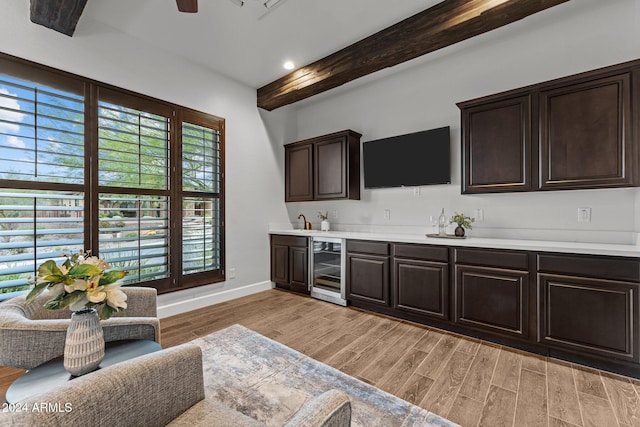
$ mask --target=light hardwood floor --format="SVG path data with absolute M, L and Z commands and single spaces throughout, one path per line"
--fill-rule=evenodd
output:
M 260 333 L 371 384 L 464 426 L 478 426 L 619 427 L 640 426 L 640 381 L 633 379 L 523 352 L 439 330 L 335 305 L 278 290 L 272 290 L 161 320 L 163 348 L 177 345 L 237 323 Z M 3 393 L 19 371 L 0 367 L 0 389 Z

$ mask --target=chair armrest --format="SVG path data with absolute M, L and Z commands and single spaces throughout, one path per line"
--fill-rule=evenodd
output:
M 325 392 L 304 405 L 285 425 L 285 427 L 349 427 L 351 424 L 351 406 L 350 401 L 346 393 L 335 389 Z
M 157 291 L 155 288 L 134 286 L 124 286 L 121 288 L 127 296 L 127 309 L 114 314 L 114 317 L 157 317 Z
M 6 366 L 24 369 L 31 369 L 63 353 L 66 331 L 69 324 L 69 319 L 32 320 L 25 316 L 23 305 L 14 299 L 0 305 L 0 354 L 0 366 Z
M 164 426 L 179 415 L 204 398 L 204 387 L 202 369 L 202 355 L 199 347 L 191 343 L 142 356 L 78 377 L 55 390 L 37 395 L 20 402 L 20 406 L 26 408 L 39 407 L 44 403 L 60 403 L 65 410 L 58 412 L 53 411 L 35 412 L 31 411 L 9 413 L 15 425 L 80 426 L 102 425 L 109 426 Z

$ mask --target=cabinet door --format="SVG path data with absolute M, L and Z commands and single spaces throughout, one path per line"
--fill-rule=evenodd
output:
M 463 170 L 462 193 L 480 193 L 530 190 L 532 186 L 532 173 L 536 171 L 531 152 L 531 100 L 530 95 L 503 100 L 499 100 L 470 107 L 464 107 L 462 111 L 463 141 Z
M 385 257 L 357 254 L 347 254 L 347 282 L 346 286 L 347 294 L 347 299 L 352 299 L 384 306 L 390 306 L 389 293 L 389 258 Z
M 344 136 L 314 143 L 314 169 L 315 173 L 314 182 L 314 194 L 316 200 L 343 198 L 347 198 L 346 173 L 346 140 Z
M 289 247 L 286 245 L 275 244 L 271 243 L 271 281 L 281 285 L 288 285 L 289 281 Z
M 551 347 L 569 350 L 576 352 L 638 362 L 638 284 L 632 283 L 548 274 L 538 274 L 539 309 L 539 341 Z
M 300 145 L 285 146 L 285 202 L 302 201 L 308 201 L 313 200 L 313 144 L 300 144 Z
M 405 311 L 445 320 L 449 320 L 449 286 L 448 263 L 401 259 L 394 259 L 394 308 Z
M 305 247 L 290 247 L 289 250 L 290 272 L 290 282 L 291 290 L 304 293 L 309 293 L 308 284 L 308 249 Z
M 627 73 L 540 92 L 541 128 L 541 166 L 540 189 L 566 189 L 624 186 L 632 185 L 633 175 L 631 124 L 631 92 L 630 75 Z
M 462 324 L 500 334 L 524 338 L 528 337 L 528 272 L 498 268 L 456 265 L 456 322 Z

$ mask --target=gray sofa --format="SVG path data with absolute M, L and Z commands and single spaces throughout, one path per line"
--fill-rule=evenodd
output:
M 71 311 L 67 309 L 55 310 L 46 310 L 43 304 L 53 296 L 44 291 L 29 307 L 24 305 L 26 296 L 20 296 L 0 303 L 0 366 L 24 369 L 31 369 L 45 362 L 63 354 L 67 328 L 70 322 Z M 128 309 L 115 314 L 112 318 L 101 321 L 105 342 L 130 339 L 142 339 L 160 342 L 160 325 L 156 309 L 157 292 L 155 288 L 126 286 L 121 289 L 127 294 Z
M 201 348 L 193 344 L 186 344 L 129 360 L 74 379 L 55 391 L 40 394 L 21 402 L 17 406 L 27 410 L 0 414 L 0 426 L 79 427 L 94 426 L 116 427 L 195 426 L 248 427 L 265 425 L 209 397 L 205 397 Z M 345 427 L 350 425 L 351 407 L 347 395 L 341 391 L 331 390 L 320 395 L 306 404 L 286 423 L 286 427 Z M 57 403 L 61 406 L 67 404 L 67 410 L 31 411 L 35 404 L 39 409 L 43 403 Z

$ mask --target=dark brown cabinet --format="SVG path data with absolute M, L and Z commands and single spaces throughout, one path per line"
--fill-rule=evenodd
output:
M 538 259 L 538 290 L 539 310 L 538 341 L 550 347 L 583 355 L 593 355 L 608 359 L 617 359 L 635 362 L 639 361 L 638 349 L 640 336 L 637 327 L 640 284 L 640 263 L 636 260 L 605 257 L 557 255 L 539 254 Z
M 346 298 L 352 306 L 508 345 L 629 375 L 640 376 L 640 258 L 539 252 L 358 240 L 346 240 Z M 308 238 L 297 236 L 271 235 L 271 279 L 281 288 L 308 294 Z
M 310 144 L 299 145 L 285 147 L 285 201 L 289 202 L 313 200 L 313 146 Z
M 529 266 L 528 253 L 518 252 L 467 249 L 456 249 L 455 279 L 456 323 L 477 329 L 489 331 L 497 334 L 521 338 L 528 338 Z
M 634 61 L 560 79 L 460 103 L 462 130 L 462 193 L 477 193 L 619 187 L 637 185 L 638 139 L 639 95 L 632 90 L 632 82 L 640 79 L 640 61 Z
M 537 169 L 533 164 L 531 141 L 532 141 L 531 118 L 531 95 L 493 99 L 488 102 L 462 108 L 463 156 L 462 181 L 463 193 L 475 193 L 521 191 L 530 190 L 535 179 L 532 175 Z
M 586 188 L 628 186 L 633 184 L 631 173 L 634 168 L 632 164 L 631 111 L 631 73 L 624 73 L 603 78 L 597 78 L 586 82 L 540 91 L 540 146 L 541 176 L 540 189 Z
M 444 247 L 436 247 L 421 245 L 393 244 L 393 278 L 392 282 L 394 309 L 431 318 L 449 320 L 449 280 L 448 249 Z
M 309 139 L 285 145 L 285 202 L 345 199 L 360 200 L 360 134 L 351 130 L 346 130 L 340 132 Z
M 347 269 L 346 292 L 347 300 L 354 300 L 386 307 L 390 306 L 389 265 L 390 265 L 389 252 L 389 243 L 347 240 Z
M 306 238 L 301 237 L 278 235 L 271 235 L 271 281 L 275 282 L 277 287 L 301 293 L 309 294 L 308 269 L 308 242 Z

